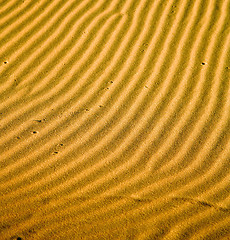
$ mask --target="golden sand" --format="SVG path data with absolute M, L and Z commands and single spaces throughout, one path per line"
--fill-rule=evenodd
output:
M 230 239 L 230 74 L 230 0 L 81 0 L 32 1 L 26 0 L 0 0 L 0 189 L 0 239 L 87 239 L 135 239 L 142 240 Z

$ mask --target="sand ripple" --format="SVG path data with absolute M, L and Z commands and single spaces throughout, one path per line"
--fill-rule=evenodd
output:
M 34 1 L 11 0 L 0 2 L 0 140 L 0 239 L 7 239 L 189 239 L 230 239 L 230 186 L 229 182 L 230 132 L 230 62 L 229 1 L 176 0 L 112 0 L 82 1 L 78 0 Z

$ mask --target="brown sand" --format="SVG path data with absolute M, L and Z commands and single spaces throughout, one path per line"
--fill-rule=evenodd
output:
M 230 0 L 139 0 L 58 0 L 54 1 L 0 0 L 0 140 L 0 239 L 174 239 L 230 239 L 230 74 Z

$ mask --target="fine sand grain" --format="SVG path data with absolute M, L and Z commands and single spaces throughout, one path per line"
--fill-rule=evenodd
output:
M 230 43 L 230 0 L 54 0 L 24 0 L 0 0 L 0 194 L 0 239 L 48 239 L 101 239 L 196 240 L 230 239 Z

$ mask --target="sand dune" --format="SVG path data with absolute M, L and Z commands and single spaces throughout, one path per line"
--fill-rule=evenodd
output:
M 0 239 L 181 239 L 230 239 L 230 185 L 229 181 L 230 157 L 230 31 L 230 1 L 174 0 L 117 0 L 27 1 L 0 1 L 0 140 Z

